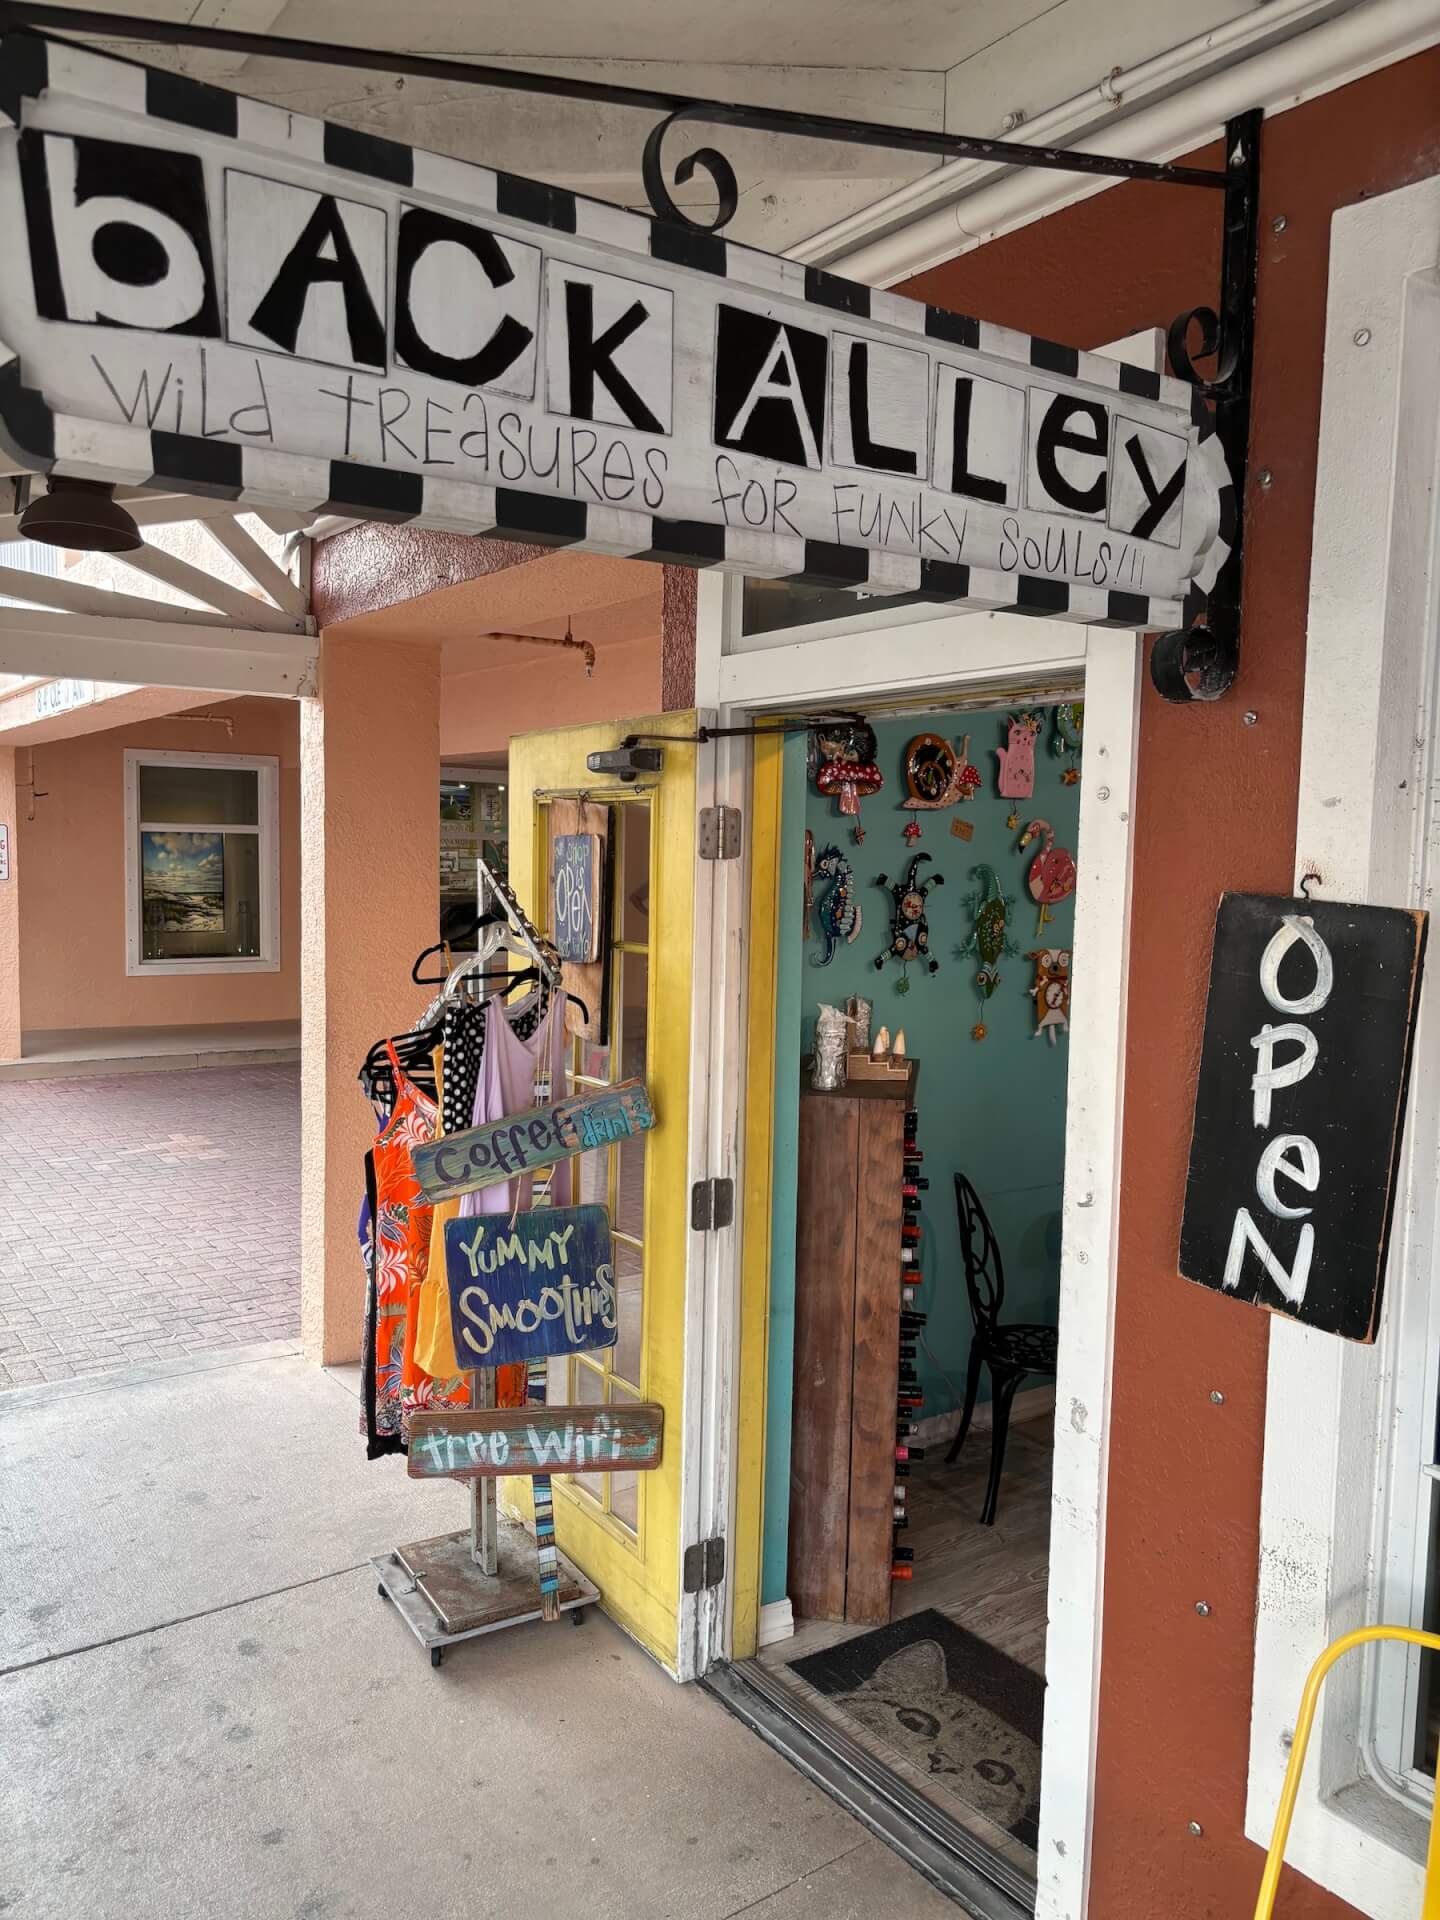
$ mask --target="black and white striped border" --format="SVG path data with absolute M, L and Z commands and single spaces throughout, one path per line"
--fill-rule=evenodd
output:
M 919 593 L 942 602 L 1131 629 L 1158 629 L 1181 624 L 1182 602 L 697 522 L 662 519 L 648 514 L 506 489 L 53 414 L 40 394 L 23 386 L 18 359 L 0 345 L 0 413 L 19 452 L 41 471 L 194 492 L 250 506 L 339 514 L 637 558 L 886 595 Z M 1193 390 L 1186 382 L 867 286 L 735 242 L 553 187 L 269 105 L 177 75 L 22 31 L 0 38 L 0 124 L 19 124 L 21 102 L 53 87 L 69 96 L 427 193 L 726 279 L 736 285 L 801 301 L 1102 387 L 1192 411 Z M 1227 553 L 1222 527 L 1195 590 L 1207 594 Z M 1222 500 L 1230 485 L 1219 456 Z

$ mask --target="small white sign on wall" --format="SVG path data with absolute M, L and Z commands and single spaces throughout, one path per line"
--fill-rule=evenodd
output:
M 8 823 L 0 822 L 0 881 L 7 881 L 10 876 L 10 831 Z
M 45 719 L 93 702 L 96 694 L 96 683 L 92 680 L 62 678 L 45 683 L 35 690 L 35 718 Z

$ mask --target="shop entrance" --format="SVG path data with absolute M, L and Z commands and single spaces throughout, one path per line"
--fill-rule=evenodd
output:
M 772 1371 L 766 1438 L 768 1488 L 789 1490 L 766 1509 L 762 1559 L 763 1620 L 761 1661 L 818 1733 L 904 1784 L 1013 1895 L 1034 1889 L 1043 1731 L 1055 1373 L 1058 1350 L 1071 966 L 1084 704 L 1050 692 L 888 715 L 879 706 L 851 731 L 827 723 L 786 743 L 782 778 L 772 1321 L 794 1312 L 789 1380 Z

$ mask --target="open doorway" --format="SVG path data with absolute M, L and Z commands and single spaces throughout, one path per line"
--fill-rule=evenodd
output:
M 907 1786 L 941 1817 L 956 1846 L 1022 1901 L 1035 1880 L 1040 1795 L 1069 1039 L 1069 1000 L 1084 710 L 1073 690 L 885 715 L 876 708 L 851 738 L 821 727 L 787 744 L 782 811 L 778 1050 L 775 1132 L 776 1238 L 771 1279 L 771 1314 L 794 1312 L 794 1356 L 788 1384 L 772 1378 L 766 1437 L 768 1487 L 777 1488 L 776 1453 L 788 1460 L 788 1501 L 766 1505 L 761 1661 L 820 1737 Z M 841 1084 L 824 1065 L 823 1005 L 846 1017 Z

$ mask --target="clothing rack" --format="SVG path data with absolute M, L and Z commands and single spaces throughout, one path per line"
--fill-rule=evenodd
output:
M 417 1639 L 428 1649 L 432 1667 L 440 1667 L 446 1646 L 543 1617 L 534 1550 L 526 1529 L 518 1522 L 500 1519 L 497 1480 L 482 1476 L 469 1481 L 470 1524 L 462 1531 L 405 1544 L 372 1559 L 379 1596 L 393 1604 Z M 444 991 L 449 992 L 468 968 L 483 976 L 490 960 L 506 945 L 518 942 L 553 989 L 560 986 L 560 962 L 530 922 L 509 887 L 477 857 L 478 871 L 502 908 L 505 920 L 486 925 L 479 949 L 454 968 Z M 563 1554 L 557 1554 L 559 1577 L 558 1607 L 577 1626 L 600 1593 Z M 470 1408 L 483 1411 L 495 1405 L 496 1373 L 492 1367 L 470 1371 Z

